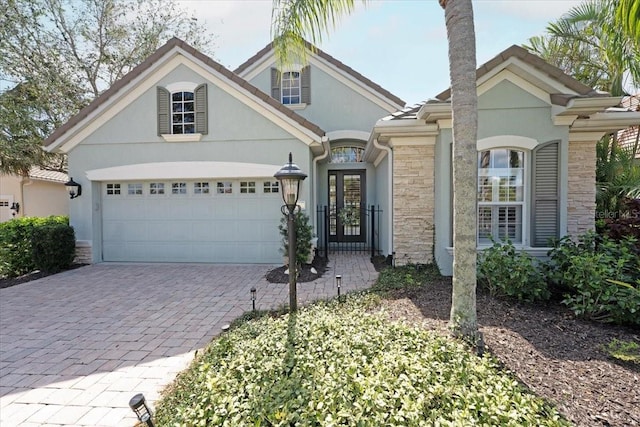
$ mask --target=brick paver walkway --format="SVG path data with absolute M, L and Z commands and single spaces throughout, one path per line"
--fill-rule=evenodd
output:
M 137 420 L 127 405 L 134 393 L 142 392 L 153 405 L 160 392 L 192 359 L 195 350 L 203 347 L 229 322 L 251 309 L 250 287 L 257 287 L 257 305 L 259 309 L 275 308 L 288 302 L 288 284 L 269 284 L 263 277 L 272 266 L 251 265 L 155 264 L 97 264 L 66 272 L 28 283 L 0 290 L 0 423 L 2 427 L 21 426 L 133 426 Z M 378 276 L 366 255 L 334 254 L 324 277 L 314 282 L 298 284 L 299 303 L 335 295 L 334 274 L 343 275 L 342 290 L 347 291 L 369 287 Z

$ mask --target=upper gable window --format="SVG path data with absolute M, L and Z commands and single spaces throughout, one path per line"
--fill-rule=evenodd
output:
M 208 133 L 208 119 L 207 84 L 198 84 L 187 82 L 172 83 L 165 87 L 157 86 L 158 135 L 169 141 L 197 141 L 203 135 Z
M 171 103 L 172 109 L 172 113 L 171 126 L 172 134 L 190 134 L 195 133 L 195 101 L 193 92 L 175 92 L 171 94 L 172 99 Z
M 311 83 L 310 66 L 296 66 L 282 72 L 276 68 L 271 68 L 271 96 L 283 104 L 295 108 L 302 108 L 311 103 L 311 93 L 310 89 Z
M 286 105 L 293 104 L 301 104 L 301 83 L 300 72 L 295 72 L 290 72 L 282 73 L 282 91 L 281 102 Z

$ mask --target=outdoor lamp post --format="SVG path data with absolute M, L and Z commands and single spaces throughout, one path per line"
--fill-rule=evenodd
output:
M 81 188 L 82 188 L 80 184 L 74 181 L 71 177 L 69 181 L 65 183 L 65 186 L 69 195 L 70 195 L 70 199 L 73 199 L 80 196 L 82 192 Z
M 252 305 L 252 311 L 254 311 L 255 313 L 256 307 L 256 288 L 254 287 L 253 286 L 250 290 Z
M 292 161 L 292 154 L 289 152 L 289 162 L 282 167 L 274 176 L 280 183 L 284 205 L 281 210 L 284 215 L 287 215 L 288 229 L 289 286 L 290 306 L 290 312 L 295 312 L 297 309 L 297 294 L 296 283 L 297 279 L 296 260 L 295 212 L 299 196 L 300 184 L 307 176 Z
M 342 276 L 340 275 L 336 275 L 335 277 L 337 289 L 337 295 L 339 299 L 341 292 Z
M 154 427 L 152 420 L 152 414 L 150 410 L 142 393 L 138 393 L 130 399 L 129 404 L 130 407 L 136 415 L 139 421 L 146 424 L 149 427 Z

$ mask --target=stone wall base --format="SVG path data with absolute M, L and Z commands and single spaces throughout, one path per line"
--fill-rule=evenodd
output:
M 88 264 L 92 264 L 92 246 L 90 242 L 84 241 L 76 241 L 76 256 L 74 260 L 75 263 Z

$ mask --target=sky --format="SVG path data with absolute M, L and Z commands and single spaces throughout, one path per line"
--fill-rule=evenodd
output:
M 324 36 L 318 47 L 404 100 L 409 105 L 431 98 L 449 87 L 448 53 L 444 12 L 436 0 L 369 0 L 364 7 L 361 3 L 352 14 L 341 19 L 333 30 Z M 191 12 L 216 36 L 215 60 L 233 70 L 271 41 L 271 0 L 177 0 L 181 7 Z M 520 45 L 526 43 L 530 37 L 543 34 L 547 25 L 582 1 L 548 0 L 473 0 L 476 37 L 477 63 L 480 66 L 513 44 Z

